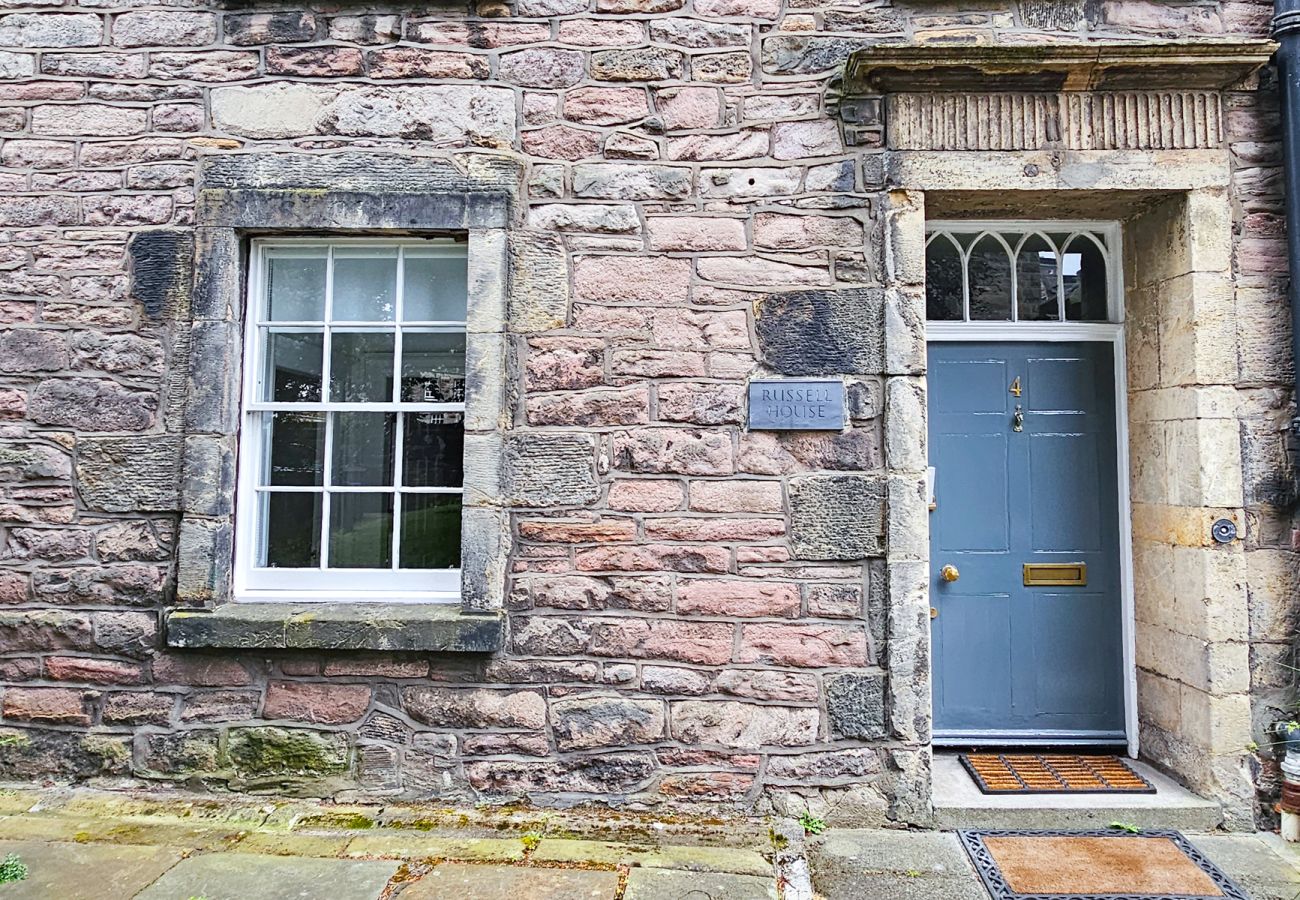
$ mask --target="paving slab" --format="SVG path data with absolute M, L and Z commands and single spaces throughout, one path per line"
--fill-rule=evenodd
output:
M 531 857 L 536 862 L 570 863 L 591 862 L 613 865 L 624 865 L 763 876 L 772 874 L 772 864 L 760 854 L 752 850 L 721 847 L 668 845 L 651 847 L 626 843 L 544 838 Z
M 860 900 L 864 898 L 889 898 L 893 900 L 987 900 L 987 894 L 955 835 L 947 833 L 894 831 L 871 829 L 836 829 L 809 841 L 808 849 L 814 888 L 828 900 Z
M 717 900 L 778 900 L 775 878 L 731 874 L 690 872 L 666 869 L 634 868 L 629 874 L 623 900 Z
M 151 847 L 35 841 L 0 841 L 0 858 L 12 853 L 17 854 L 30 871 L 27 879 L 0 886 L 0 897 L 10 900 L 128 900 L 182 860 L 181 853 L 173 849 Z
M 523 840 L 514 838 L 455 838 L 427 834 L 417 831 L 390 830 L 360 834 L 351 839 L 344 855 L 350 857 L 380 857 L 515 862 L 523 859 L 525 850 Z
M 1189 839 L 1226 874 L 1234 880 L 1256 900 L 1294 900 L 1300 896 L 1300 872 L 1295 863 L 1300 863 L 1300 852 L 1279 841 L 1275 844 L 1262 836 L 1244 835 L 1188 835 Z
M 614 900 L 618 886 L 617 872 L 574 869 L 463 864 L 444 864 L 436 866 L 422 878 L 404 887 L 399 897 L 405 900 L 526 900 Z
M 176 865 L 137 896 L 137 900 L 188 900 L 193 897 L 208 900 L 320 900 L 323 896 L 333 900 L 376 900 L 398 868 L 398 863 L 387 861 L 347 860 L 273 857 L 242 853 L 209 853 L 190 858 Z
M 244 852 L 286 856 L 325 857 L 340 857 L 351 839 L 351 835 L 329 835 L 274 832 L 253 832 L 229 849 L 233 852 Z

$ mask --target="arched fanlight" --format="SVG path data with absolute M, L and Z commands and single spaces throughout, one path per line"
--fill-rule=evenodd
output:
M 955 240 L 946 232 L 936 232 L 928 242 L 926 253 L 926 318 L 933 321 L 960 321 L 964 318 L 965 294 L 964 282 L 965 274 L 964 255 Z
M 1064 319 L 1068 321 L 1108 321 L 1109 276 L 1107 256 L 1104 246 L 1090 233 L 1080 232 L 1073 235 L 1065 245 L 1062 255 L 1062 284 Z
M 998 321 L 1008 321 L 1012 319 L 1014 284 L 1012 265 L 1013 254 L 1010 245 L 997 232 L 987 231 L 980 235 L 972 245 L 967 258 L 967 272 L 969 296 L 969 320 Z

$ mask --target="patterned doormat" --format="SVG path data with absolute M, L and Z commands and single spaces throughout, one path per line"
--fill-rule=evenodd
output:
M 1249 896 L 1178 832 L 1157 830 L 1125 835 L 1114 831 L 1085 832 L 980 830 L 959 832 L 959 836 L 993 900 L 1212 900 L 1250 900 Z
M 1088 793 L 1156 793 L 1156 788 L 1116 755 L 1097 756 L 1059 754 L 960 754 L 959 759 L 984 794 Z

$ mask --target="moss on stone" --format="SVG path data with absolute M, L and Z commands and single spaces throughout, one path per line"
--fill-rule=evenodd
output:
M 347 737 L 343 735 L 273 727 L 254 727 L 230 730 L 227 753 L 240 775 L 256 776 L 273 775 L 331 775 L 348 771 Z

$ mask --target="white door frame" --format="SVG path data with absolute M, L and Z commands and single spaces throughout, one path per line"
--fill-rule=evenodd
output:
M 1021 322 L 935 321 L 926 323 L 926 342 L 1109 342 L 1113 348 L 1117 458 L 1117 479 L 1119 520 L 1122 654 L 1124 671 L 1124 716 L 1128 755 L 1136 759 L 1139 748 L 1135 634 L 1136 626 L 1130 486 L 1129 433 L 1127 402 L 1127 374 L 1124 336 L 1122 267 L 1119 223 L 1080 223 L 1071 220 L 1067 222 L 927 222 L 927 231 L 956 225 L 964 229 L 983 227 L 1011 230 L 1020 227 L 1039 229 L 1050 225 L 1057 229 L 1087 227 L 1106 231 L 1112 235 L 1108 263 L 1110 267 L 1110 295 L 1108 299 L 1112 323 L 1074 322 Z

